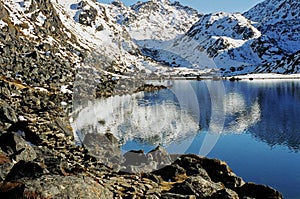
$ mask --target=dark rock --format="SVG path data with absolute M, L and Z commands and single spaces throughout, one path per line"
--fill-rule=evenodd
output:
M 97 15 L 97 10 L 95 8 L 91 7 L 89 8 L 91 9 L 83 9 L 81 13 L 80 11 L 79 19 L 79 23 L 87 26 L 93 26 L 91 25 L 95 24 L 95 20 Z
M 232 190 L 228 189 L 222 189 L 220 190 L 219 190 L 210 197 L 212 199 L 239 199 L 239 197 L 237 193 Z
M 19 182 L 4 182 L 0 184 L 0 198 L 7 199 L 16 199 L 23 198 L 23 194 L 25 187 L 25 185 L 23 183 Z
M 23 138 L 27 141 L 35 145 L 37 145 L 41 144 L 42 140 L 40 138 L 36 133 L 29 129 L 27 121 L 18 121 L 10 126 L 7 131 L 12 132 L 18 133 L 19 132 L 23 132 L 21 133 L 25 135 L 24 136 Z
M 0 150 L 0 181 L 4 181 L 5 178 L 10 171 L 13 166 L 13 164 L 10 159 L 9 157 Z
M 18 121 L 18 119 L 16 115 L 15 110 L 7 103 L 3 101 L 0 101 L 0 109 L 1 121 L 10 123 L 14 123 Z
M 196 196 L 194 195 L 185 195 L 170 193 L 164 193 L 163 195 L 162 193 L 161 199 L 196 199 Z
M 228 79 L 230 80 L 228 81 L 234 81 L 232 82 L 236 81 L 240 81 L 241 79 L 237 77 L 232 77 Z
M 198 198 L 205 198 L 210 197 L 219 190 L 223 189 L 224 185 L 223 187 L 222 183 L 216 183 L 209 181 L 206 180 L 199 176 L 194 176 L 190 177 L 182 183 L 175 184 L 173 188 L 169 191 L 171 192 L 179 194 L 191 195 L 195 195 Z
M 209 181 L 211 180 L 211 179 L 205 169 L 203 169 L 200 161 L 197 160 L 199 160 L 198 157 L 192 156 L 185 155 L 180 157 L 173 163 L 176 164 L 177 164 L 186 170 L 186 175 L 189 176 L 200 176 Z
M 200 164 L 203 169 L 207 172 L 210 178 L 213 182 L 220 182 L 224 184 L 226 188 L 233 189 L 241 186 L 245 183 L 244 182 L 241 177 L 236 176 L 228 166 L 226 163 L 220 160 L 215 159 L 211 159 L 194 155 L 184 155 L 180 157 L 182 158 L 187 157 L 192 157 L 197 164 Z
M 117 138 L 111 133 L 105 133 L 105 135 L 110 142 L 114 145 L 119 145 L 119 142 Z
M 274 189 L 270 187 L 264 185 L 260 185 L 252 183 L 246 183 L 242 186 L 237 188 L 236 191 L 238 194 L 240 198 L 249 198 L 264 199 L 271 198 L 278 199 L 282 199 L 283 197 L 281 193 Z
M 25 162 L 23 159 L 15 164 L 8 174 L 5 179 L 5 181 L 12 181 L 21 179 L 26 177 L 31 178 L 35 178 L 41 175 L 42 174 L 44 169 L 38 164 L 33 162 Z
M 177 181 L 179 177 L 180 178 L 185 175 L 185 170 L 181 167 L 179 165 L 173 164 L 175 165 L 169 165 L 162 168 L 158 170 L 154 171 L 153 170 L 153 174 L 160 176 L 166 181 Z
M 160 182 L 164 180 L 160 177 L 161 176 L 155 175 L 152 173 L 142 173 L 142 175 L 143 177 L 151 180 L 156 183 L 162 183 Z
M 21 136 L 11 133 L 7 132 L 9 133 L 5 133 L 0 136 L 0 147 L 4 153 L 5 152 L 11 158 L 17 161 L 22 160 L 29 161 L 33 160 L 37 157 L 36 154 L 36 153 L 30 144 L 27 143 Z

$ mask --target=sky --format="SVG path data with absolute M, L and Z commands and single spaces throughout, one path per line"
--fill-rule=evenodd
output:
M 263 1 L 264 0 L 176 0 L 179 1 L 182 5 L 187 5 L 198 10 L 200 12 L 205 14 L 208 13 L 223 11 L 226 12 L 239 12 L 243 13 L 251 8 L 255 5 Z M 137 2 L 139 0 L 123 0 L 123 3 L 127 5 L 131 5 Z M 97 0 L 100 2 L 108 3 L 112 1 L 113 0 Z M 173 0 L 170 1 L 173 2 Z

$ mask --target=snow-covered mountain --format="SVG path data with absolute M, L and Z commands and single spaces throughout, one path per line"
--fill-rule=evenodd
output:
M 204 69 L 210 68 L 222 75 L 227 75 L 248 73 L 255 72 L 267 72 L 294 73 L 299 71 L 300 67 L 297 60 L 300 48 L 299 25 L 299 1 L 266 0 L 266 1 L 254 7 L 244 14 L 236 13 L 215 13 L 202 16 L 197 23 L 195 23 L 187 33 L 174 39 L 173 41 L 168 41 L 158 46 L 154 46 L 143 50 L 147 55 L 158 61 L 165 62 L 172 66 L 181 66 Z M 284 64 L 288 62 L 288 65 Z
M 158 46 L 158 42 L 173 39 L 179 35 L 184 33 L 199 19 L 200 15 L 197 11 L 189 7 L 181 5 L 179 2 L 172 3 L 168 0 L 151 0 L 147 2 L 139 2 L 127 8 L 119 1 L 114 1 L 112 4 L 117 6 L 113 10 L 112 15 L 115 15 L 117 22 L 125 26 L 131 37 L 141 46 L 144 44 L 147 45 L 151 43 L 147 42 L 150 40 L 157 43 L 154 44 Z
M 267 0 L 243 14 L 237 13 L 217 13 L 202 15 L 192 8 L 167 0 L 150 0 L 146 2 L 139 2 L 129 7 L 125 6 L 122 1 L 116 0 L 109 4 L 101 3 L 101 0 L 46 0 L 42 2 L 37 0 L 0 0 L 0 30 L 2 36 L 0 41 L 1 51 L 10 45 L 10 50 L 15 48 L 6 41 L 16 42 L 24 46 L 32 46 L 30 50 L 22 49 L 16 53 L 26 55 L 36 51 L 38 58 L 49 59 L 54 57 L 66 61 L 74 66 L 79 67 L 83 60 L 90 56 L 100 62 L 92 66 L 99 71 L 124 75 L 136 74 L 153 75 L 182 75 L 190 73 L 197 74 L 231 75 L 238 73 L 265 72 L 294 73 L 300 71 L 299 62 L 300 43 L 299 32 L 299 1 L 287 0 Z M 11 73 L 18 73 L 13 69 Z
M 299 50 L 300 32 L 300 1 L 290 0 L 269 0 L 261 3 L 257 5 L 245 13 L 244 12 L 244 16 L 251 20 L 256 27 L 265 35 L 273 39 L 275 39 L 279 46 L 280 47 L 288 52 L 294 53 Z

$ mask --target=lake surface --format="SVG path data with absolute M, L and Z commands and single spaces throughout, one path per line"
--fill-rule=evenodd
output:
M 150 93 L 140 93 L 132 95 L 120 96 L 99 100 L 92 104 L 78 116 L 77 129 L 83 129 L 88 122 L 98 132 L 111 132 L 123 142 L 122 148 L 123 152 L 134 149 L 144 149 L 146 152 L 161 144 L 171 153 L 193 153 L 226 161 L 236 174 L 240 176 L 246 181 L 269 185 L 279 190 L 285 198 L 292 199 L 300 198 L 300 84 L 299 80 L 260 80 L 235 82 L 225 81 L 196 81 L 178 80 L 162 82 L 169 88 Z

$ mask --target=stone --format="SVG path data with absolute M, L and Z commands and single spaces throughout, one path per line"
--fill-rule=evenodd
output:
M 0 136 L 0 148 L 1 148 L 3 152 L 5 152 L 8 156 L 16 161 L 25 160 L 25 161 L 29 161 L 33 160 L 37 157 L 36 153 L 30 144 L 27 142 L 20 136 L 16 134 L 8 132 L 9 133 L 5 133 Z
M 148 162 L 148 160 L 143 150 L 133 150 L 126 152 L 124 155 L 125 160 L 124 164 L 125 166 L 129 165 L 138 166 L 142 164 L 142 163 L 147 164 Z
M 7 130 L 7 131 L 12 132 L 18 133 L 24 134 L 24 139 L 32 144 L 37 145 L 41 144 L 42 140 L 40 138 L 36 133 L 29 129 L 27 121 L 18 121 L 10 126 Z
M 196 199 L 196 196 L 194 195 L 186 195 L 180 194 L 168 193 L 164 193 L 163 195 L 162 193 L 161 199 Z
M 0 150 L 0 181 L 4 181 L 5 178 L 10 171 L 13 166 L 13 164 L 7 155 Z
M 153 161 L 157 162 L 157 169 L 158 169 L 164 166 L 168 165 L 172 163 L 171 157 L 170 156 L 166 150 L 166 149 L 160 146 L 156 147 L 156 148 L 152 150 L 148 153 L 147 154 L 148 158 L 150 155 L 152 160 Z
M 239 197 L 237 193 L 232 190 L 228 189 L 222 189 L 220 190 L 219 190 L 211 196 L 211 199 L 239 199 Z
M 0 109 L 1 121 L 10 123 L 14 123 L 18 121 L 18 119 L 16 115 L 15 110 L 7 103 L 1 100 L 0 103 Z
M 244 183 L 243 179 L 237 176 L 236 175 L 229 167 L 226 163 L 220 160 L 215 159 L 211 159 L 194 155 L 185 155 L 181 156 L 181 159 L 185 159 L 186 157 L 190 157 L 194 159 L 193 161 L 195 164 L 199 164 L 207 173 L 212 181 L 215 182 L 220 182 L 224 184 L 224 186 L 230 189 L 234 189 L 234 188 L 242 186 Z
M 189 176 L 200 176 L 209 181 L 211 180 L 211 179 L 205 169 L 203 168 L 202 167 L 199 161 L 198 162 L 199 158 L 197 156 L 189 155 L 184 155 L 178 158 L 174 162 L 174 164 L 177 164 L 186 170 L 186 175 Z
M 120 164 L 123 162 L 123 158 L 121 154 L 121 151 L 119 147 L 119 144 L 113 144 L 115 143 L 114 139 L 110 138 L 113 141 L 110 141 L 108 137 L 104 134 L 98 133 L 90 133 L 86 134 L 83 141 L 84 147 L 88 150 L 90 154 L 98 159 L 108 166 L 112 166 L 116 164 Z
M 238 194 L 240 198 L 253 198 L 262 199 L 267 198 L 282 199 L 283 197 L 281 193 L 274 189 L 270 187 L 265 185 L 261 185 L 252 183 L 246 183 L 242 186 L 237 188 L 236 191 Z
M 222 183 L 216 183 L 209 181 L 208 181 L 203 178 L 199 176 L 192 176 L 185 180 L 184 182 L 175 184 L 173 188 L 170 191 L 170 192 L 178 194 L 194 195 L 198 198 L 205 198 L 210 197 L 219 190 L 223 189 L 224 185 L 223 187 Z
M 14 199 L 23 198 L 23 194 L 25 187 L 25 185 L 21 182 L 4 182 L 0 184 L 0 197 L 3 198 L 10 198 Z
M 113 198 L 113 193 L 109 190 L 107 186 L 105 187 L 96 182 L 92 178 L 83 176 L 81 177 L 71 176 L 45 175 L 40 178 L 28 180 L 24 182 L 25 188 L 23 194 L 23 198 L 68 198 L 72 199 L 79 198 L 92 199 Z
M 5 179 L 5 181 L 13 181 L 21 179 L 26 177 L 27 178 L 35 178 L 43 174 L 44 169 L 38 164 L 33 162 L 25 162 L 24 160 L 20 160 L 20 161 L 16 163 L 7 175 Z
M 181 176 L 185 175 L 185 170 L 181 167 L 180 166 L 175 164 L 176 165 L 169 165 L 162 168 L 158 170 L 151 172 L 154 174 L 162 177 L 163 180 L 168 181 L 177 181 L 178 178 L 181 178 Z

